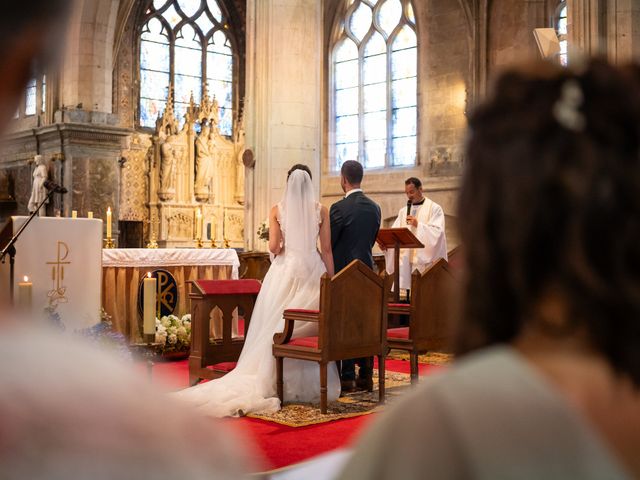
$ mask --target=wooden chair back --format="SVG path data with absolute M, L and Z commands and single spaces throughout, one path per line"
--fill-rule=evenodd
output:
M 380 277 L 359 260 L 355 260 L 332 278 L 325 274 L 321 280 L 319 332 L 319 347 L 323 352 L 323 357 L 329 360 L 337 360 L 363 357 L 382 354 L 386 351 L 387 306 L 385 293 L 388 288 L 388 277 L 385 272 Z
M 412 275 L 411 294 L 412 298 L 410 324 L 410 337 L 414 343 L 414 348 L 419 351 L 434 350 L 442 350 L 449 346 L 454 319 L 454 313 L 457 283 L 456 276 L 446 260 L 440 259 L 421 274 L 416 270 Z

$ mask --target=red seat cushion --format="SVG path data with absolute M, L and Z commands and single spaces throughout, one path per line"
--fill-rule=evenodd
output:
M 289 345 L 305 347 L 317 349 L 318 347 L 318 339 L 317 335 L 312 337 L 301 337 L 293 339 L 285 345 Z
M 258 280 L 251 279 L 237 280 L 206 280 L 200 279 L 195 281 L 195 282 L 203 293 L 209 295 L 223 295 L 246 294 L 258 294 L 260 290 L 261 284 Z
M 218 371 L 227 372 L 227 373 L 231 371 L 236 367 L 237 363 L 238 362 L 223 362 L 221 363 L 215 364 L 207 367 L 207 368 Z
M 397 328 L 392 328 L 387 330 L 387 337 L 390 338 L 405 339 L 409 339 L 409 327 L 401 327 Z
M 289 312 L 290 313 L 312 314 L 319 314 L 319 310 L 298 309 L 297 309 L 287 309 L 286 308 L 285 313 Z
M 410 307 L 410 304 L 404 303 L 390 303 L 389 302 L 388 307 L 399 308 L 406 308 Z
M 238 333 L 239 335 L 244 337 L 245 335 L 245 322 L 244 318 L 240 317 L 238 319 Z

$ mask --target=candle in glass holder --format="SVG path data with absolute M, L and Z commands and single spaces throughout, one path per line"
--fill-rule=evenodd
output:
M 112 214 L 111 209 L 109 206 L 107 211 L 106 226 L 106 234 L 107 238 L 111 238 L 112 236 Z
M 30 282 L 28 277 L 24 275 L 23 282 L 18 282 L 18 293 L 17 304 L 19 308 L 24 309 L 30 309 L 32 304 L 32 282 Z
M 77 212 L 76 210 L 72 210 L 71 214 L 71 218 L 74 219 L 78 218 L 77 217 Z
M 93 219 L 93 213 L 92 211 L 88 211 L 87 214 L 87 218 L 92 219 Z
M 203 217 L 201 212 L 199 208 L 196 212 L 196 240 L 201 240 L 202 238 L 202 227 Z
M 155 324 L 156 316 L 156 298 L 157 280 L 151 276 L 151 272 L 148 272 L 146 278 L 144 278 L 143 295 L 143 331 L 145 335 L 155 334 L 156 328 Z

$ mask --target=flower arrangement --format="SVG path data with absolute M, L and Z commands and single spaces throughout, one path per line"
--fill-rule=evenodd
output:
M 127 340 L 124 335 L 114 330 L 111 316 L 103 309 L 101 309 L 100 318 L 100 322 L 90 327 L 74 331 L 74 334 L 98 346 L 114 353 L 123 359 L 129 361 L 132 359 Z M 55 318 L 51 318 L 55 325 L 59 320 L 59 315 L 54 313 Z M 62 330 L 65 330 L 63 325 Z
M 155 342 L 161 344 L 161 350 L 163 353 L 174 352 L 181 352 L 188 351 L 190 347 L 191 337 L 191 314 L 184 315 L 180 318 L 172 314 L 156 320 L 156 327 Z
M 258 227 L 257 231 L 257 235 L 259 239 L 266 241 L 270 240 L 269 239 L 269 225 L 268 220 L 264 220 Z

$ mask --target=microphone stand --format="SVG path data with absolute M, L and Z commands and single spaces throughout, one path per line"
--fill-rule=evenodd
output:
M 56 189 L 49 190 L 47 195 L 40 203 L 37 207 L 34 212 L 31 213 L 29 217 L 7 244 L 0 252 L 0 262 L 5 263 L 5 257 L 9 254 L 10 272 L 10 305 L 14 306 L 14 274 L 16 249 L 15 244 L 21 234 L 34 217 L 37 215 L 41 208 L 52 196 Z

